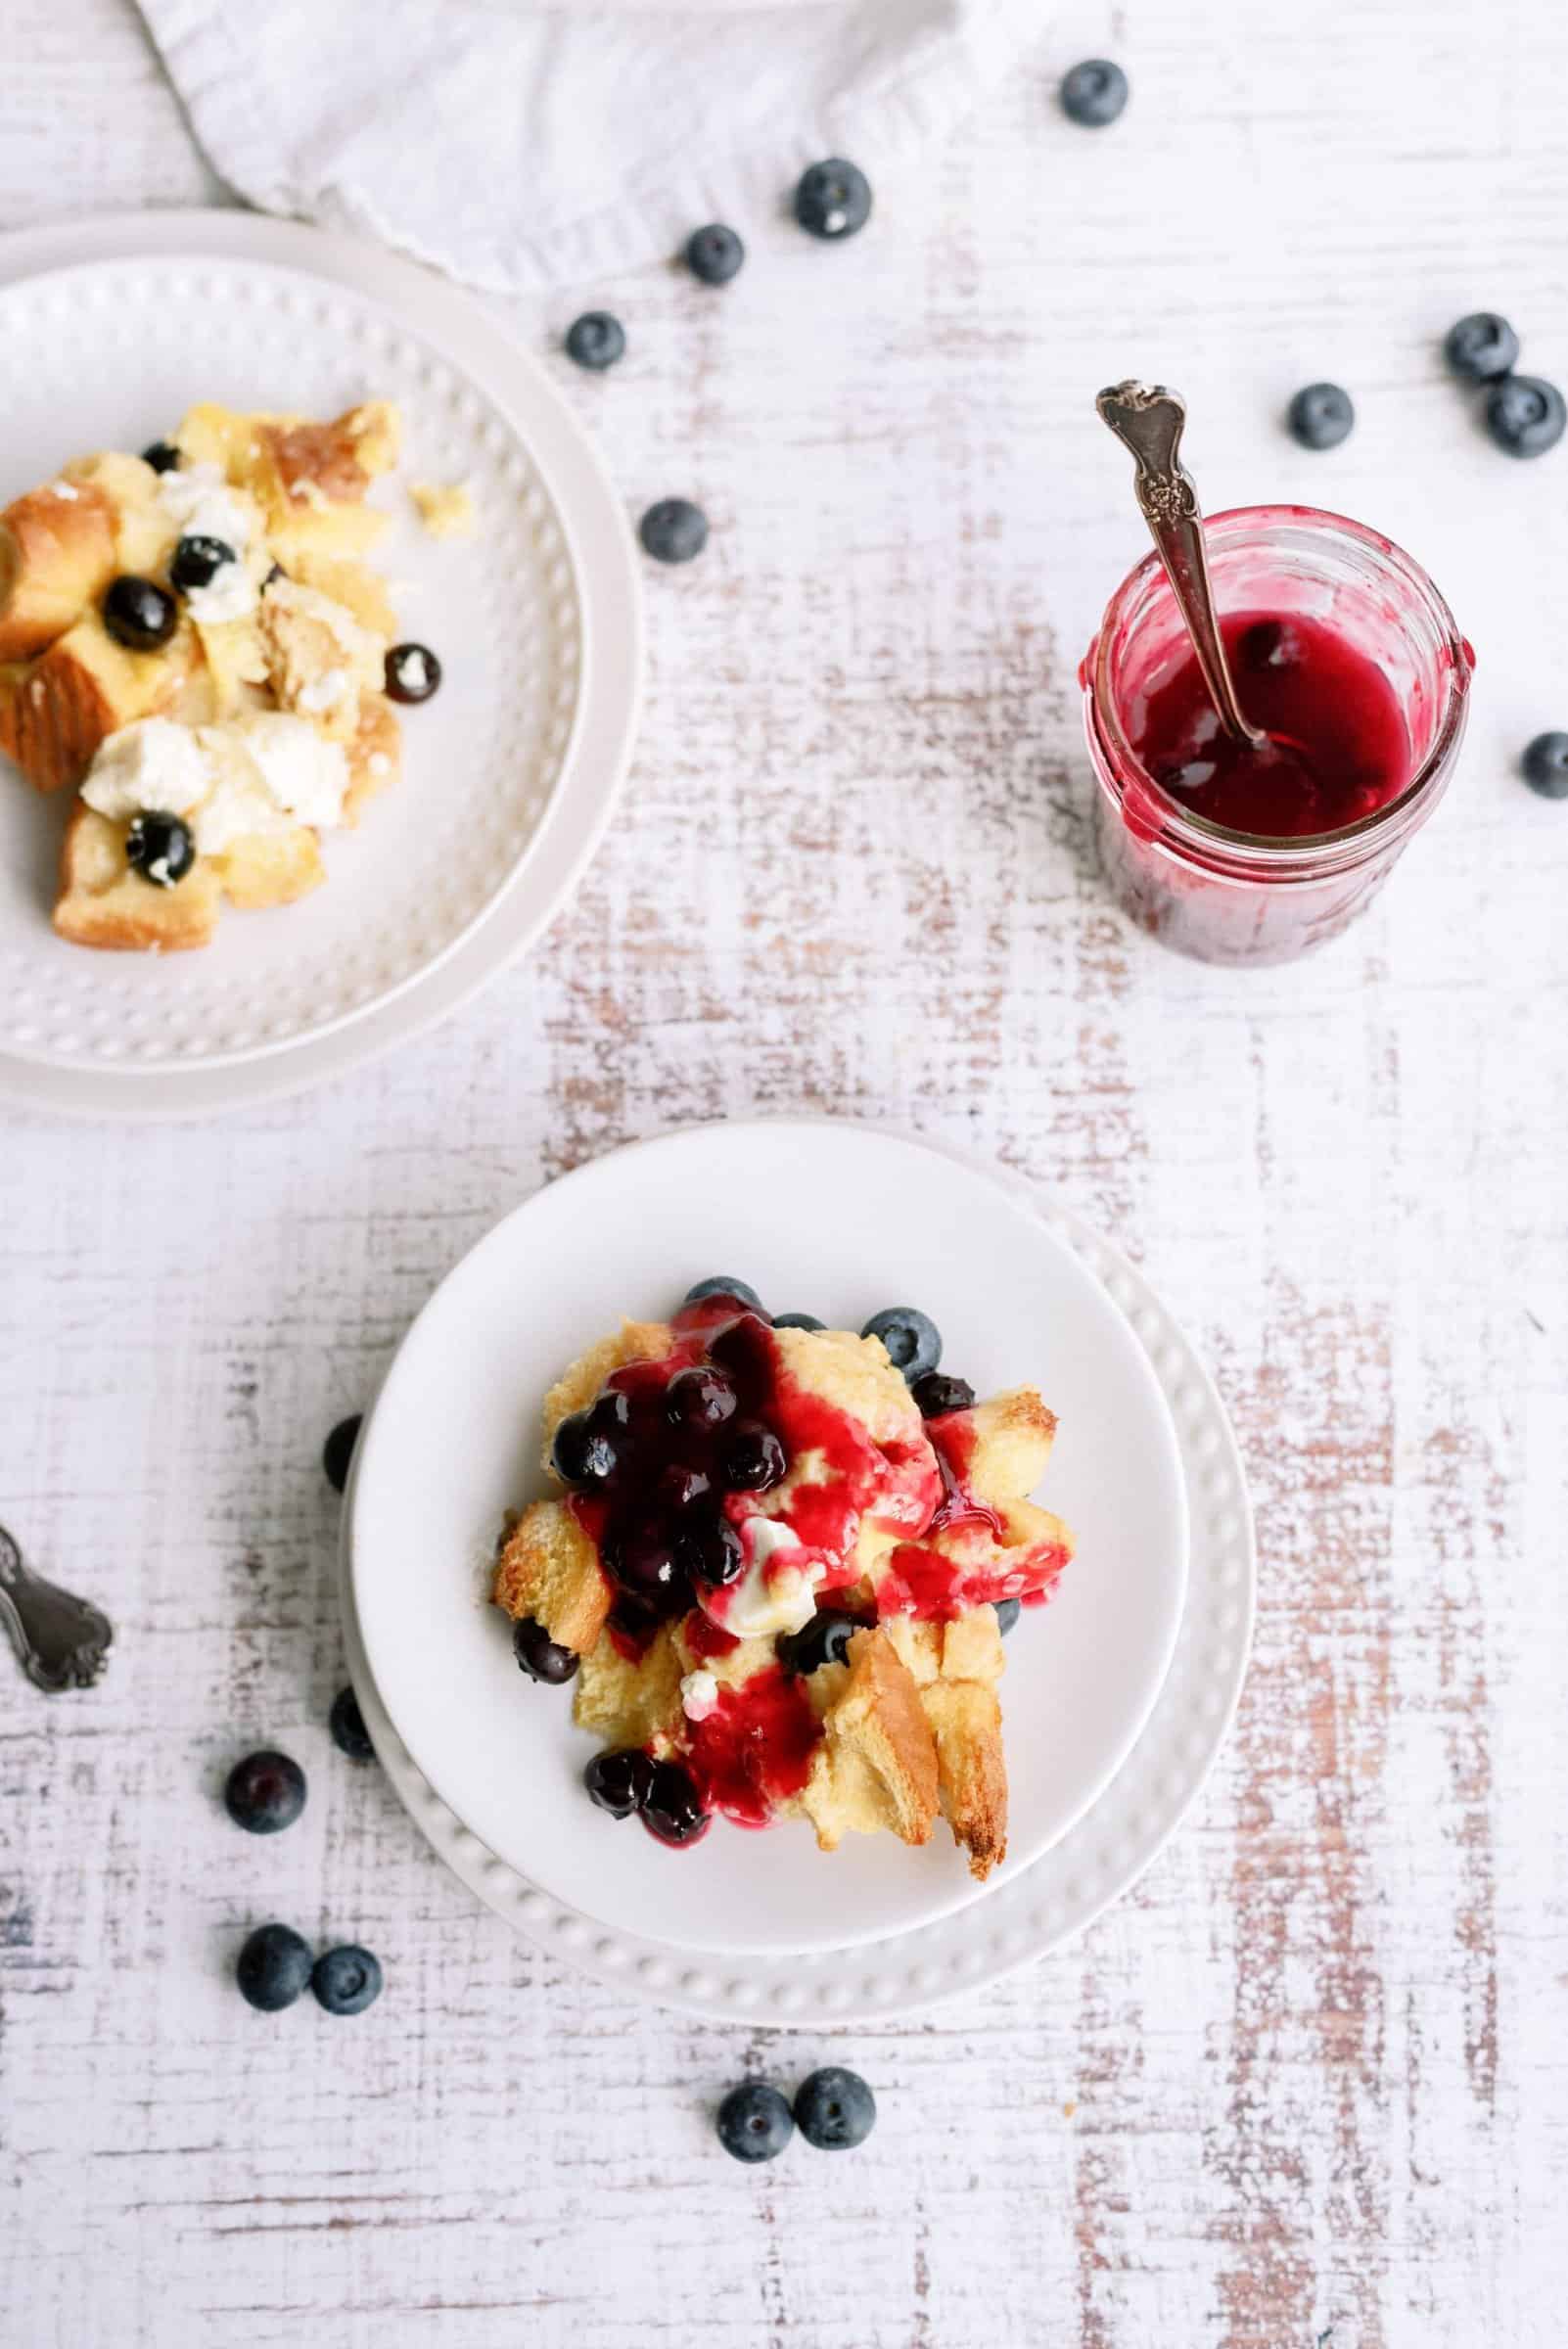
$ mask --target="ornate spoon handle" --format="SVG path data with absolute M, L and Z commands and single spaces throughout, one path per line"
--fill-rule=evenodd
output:
M 1134 490 L 1187 628 L 1209 694 L 1224 727 L 1237 740 L 1259 749 L 1268 742 L 1266 733 L 1250 724 L 1240 709 L 1216 615 L 1195 484 L 1176 455 L 1187 412 L 1178 392 L 1130 380 L 1099 392 L 1095 405 L 1102 420 L 1130 450 L 1135 461 Z
M 12 1536 L 0 1526 L 0 1622 L 8 1632 L 23 1671 L 36 1686 L 49 1693 L 95 1684 L 106 1667 L 114 1629 L 99 1608 L 41 1577 L 26 1566 Z

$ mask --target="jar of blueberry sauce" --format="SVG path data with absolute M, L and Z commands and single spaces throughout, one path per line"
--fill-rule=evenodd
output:
M 1366 904 L 1447 790 L 1464 731 L 1474 657 L 1439 591 L 1412 559 L 1377 532 L 1345 518 L 1307 507 L 1239 508 L 1208 519 L 1204 530 L 1216 600 L 1243 712 L 1271 738 L 1263 756 L 1232 748 L 1219 730 L 1159 558 L 1152 552 L 1117 589 L 1081 669 L 1101 857 L 1113 888 L 1130 916 L 1167 945 L 1203 960 L 1239 965 L 1285 962 L 1338 935 Z

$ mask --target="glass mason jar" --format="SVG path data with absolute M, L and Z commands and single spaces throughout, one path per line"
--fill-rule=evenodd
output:
M 1398 696 L 1410 744 L 1409 781 L 1397 797 L 1350 826 L 1306 838 L 1273 838 L 1232 830 L 1201 817 L 1160 787 L 1139 761 L 1123 723 L 1130 699 L 1187 658 L 1184 633 L 1159 557 L 1152 551 L 1115 592 L 1080 672 L 1089 752 L 1096 777 L 1096 826 L 1103 864 L 1118 898 L 1138 925 L 1179 951 L 1216 963 L 1283 963 L 1340 934 L 1375 894 L 1402 852 L 1443 798 L 1462 742 L 1474 658 L 1442 596 L 1415 561 L 1377 532 L 1343 517 L 1301 506 L 1231 509 L 1205 521 L 1205 540 L 1218 609 L 1309 617 L 1343 636 L 1383 670 Z

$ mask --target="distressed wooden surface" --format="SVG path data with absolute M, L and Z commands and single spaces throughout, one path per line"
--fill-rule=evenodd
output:
M 984 120 L 883 200 L 869 234 L 834 253 L 754 221 L 746 276 L 717 299 L 669 272 L 581 290 L 626 317 L 632 355 L 609 381 L 570 380 L 633 508 L 672 490 L 703 498 L 715 535 L 689 574 L 651 576 L 652 703 L 621 821 L 543 948 L 443 1031 L 310 1099 L 195 1128 L 119 1132 L 11 1118 L 0 1162 L 0 1511 L 30 1551 L 111 1606 L 121 1639 L 99 1691 L 46 1702 L 8 1677 L 0 1709 L 0 2336 L 22 2349 L 568 2342 L 576 2349 L 980 2349 L 1035 2341 L 1092 2349 L 1467 2349 L 1556 2340 L 1568 2285 L 1563 2042 L 1568 1281 L 1563 1253 L 1567 811 L 1530 800 L 1508 771 L 1518 743 L 1568 716 L 1568 449 L 1530 471 L 1490 452 L 1432 354 L 1450 317 L 1483 303 L 1511 313 L 1540 371 L 1568 378 L 1568 18 L 1544 6 L 1381 0 L 1282 11 L 1062 9 Z M 1142 1262 L 1216 1362 L 1251 1461 L 1264 1552 L 1257 1654 L 1236 1733 L 1194 1819 L 1134 1894 L 1075 1946 L 990 1995 L 845 2042 L 882 2098 L 871 2148 L 744 2173 L 715 2153 L 704 2106 L 744 2066 L 791 2078 L 824 2046 L 614 2009 L 504 1932 L 434 1862 L 380 1778 L 335 1756 L 323 1721 L 342 1675 L 321 1435 L 371 1391 L 410 1314 L 462 1251 L 539 1179 L 669 1121 L 799 1107 L 912 1124 L 1049 1181 Z M 1367 923 L 1310 965 L 1242 977 L 1183 965 L 1128 930 L 1093 876 L 1073 670 L 1099 605 L 1139 543 L 1122 460 L 1090 416 L 1096 385 L 1134 370 L 1181 384 L 1207 503 L 1295 495 L 1366 515 L 1428 561 L 1481 652 L 1463 778 Z M 119 0 L 10 12 L 0 102 L 0 207 L 14 222 L 215 192 Z M 377 1948 L 390 1985 L 368 2021 L 253 2017 L 228 1978 L 239 1936 L 269 1912 Z M 313 1783 L 302 1826 L 271 1847 L 236 1836 L 214 1800 L 228 1761 L 263 1736 L 297 1752 Z M 1104 50 L 1127 60 L 1135 102 L 1117 133 L 1073 134 L 1049 104 L 1062 66 Z M 1361 423 L 1335 458 L 1302 456 L 1276 429 L 1284 396 L 1322 374 L 1353 388 Z M 541 342 L 577 303 L 525 321 Z

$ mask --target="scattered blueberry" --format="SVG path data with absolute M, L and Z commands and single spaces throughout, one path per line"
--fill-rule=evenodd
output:
M 1450 366 L 1456 375 L 1471 383 L 1489 382 L 1507 375 L 1517 363 L 1520 348 L 1518 337 L 1509 322 L 1496 313 L 1468 313 L 1450 329 L 1443 347 Z
M 972 1407 L 976 1401 L 975 1389 L 966 1380 L 933 1371 L 929 1371 L 913 1380 L 911 1392 L 923 1418 L 930 1419 Z
M 595 1756 L 584 1769 L 584 1784 L 593 1803 L 619 1820 L 642 1811 L 652 1790 L 655 1766 L 651 1757 L 641 1748 L 627 1748 L 603 1752 Z
M 125 856 L 131 868 L 145 881 L 161 888 L 172 888 L 190 871 L 197 853 L 190 829 L 180 817 L 162 811 L 145 810 L 132 817 L 125 839 Z
M 522 1617 L 514 1625 L 514 1654 L 521 1669 L 533 1680 L 548 1685 L 562 1685 L 576 1675 L 580 1659 L 576 1652 L 551 1638 L 544 1627 L 531 1617 Z
M 1005 1637 L 1015 1626 L 1021 1613 L 1021 1601 L 1016 1596 L 992 1602 L 997 1621 L 999 1633 Z
M 764 1492 L 781 1482 L 787 1472 L 787 1458 L 781 1440 L 771 1429 L 756 1424 L 742 1424 L 726 1437 L 721 1448 L 719 1470 L 726 1492 Z
M 236 1824 L 251 1833 L 269 1834 L 289 1827 L 300 1818 L 306 1801 L 306 1781 L 301 1769 L 292 1758 L 274 1750 L 259 1750 L 237 1763 L 227 1776 L 224 1799 L 229 1815 Z
M 1337 446 L 1349 437 L 1355 422 L 1354 406 L 1347 392 L 1331 383 L 1316 383 L 1300 390 L 1291 400 L 1287 414 L 1288 427 L 1296 441 L 1308 449 L 1322 451 Z
M 677 497 L 661 500 L 644 512 L 638 531 L 645 551 L 655 559 L 668 564 L 683 564 L 701 554 L 708 538 L 708 523 L 701 509 L 687 499 Z
M 1534 738 L 1523 754 L 1521 764 L 1525 779 L 1533 791 L 1545 798 L 1555 800 L 1568 799 L 1568 732 L 1548 731 Z
M 239 1955 L 236 1971 L 239 1988 L 251 2006 L 267 2013 L 282 2010 L 296 2002 L 312 1976 L 310 1951 L 301 1936 L 286 1925 L 274 1922 L 256 1928 L 247 1939 Z
M 682 1301 L 682 1306 L 690 1306 L 714 1297 L 731 1298 L 760 1315 L 763 1315 L 764 1310 L 757 1293 L 747 1282 L 728 1276 L 714 1276 L 700 1281 L 687 1291 Z
M 325 1952 L 317 1960 L 310 1974 L 311 1989 L 322 2007 L 332 2015 L 348 2016 L 363 2012 L 378 1997 L 384 1984 L 381 1964 L 371 1953 L 356 1945 L 344 1945 Z
M 665 1399 L 667 1411 L 671 1423 L 697 1434 L 709 1434 L 734 1415 L 738 1400 L 732 1381 L 711 1366 L 699 1365 L 679 1371 L 669 1380 Z
M 334 1742 L 343 1753 L 360 1763 L 375 1759 L 374 1748 L 352 1686 L 345 1686 L 334 1700 L 329 1717 L 329 1727 Z
M 669 1762 L 656 1762 L 640 1815 L 644 1824 L 657 1839 L 677 1848 L 698 1841 L 708 1830 L 710 1816 L 704 1812 L 694 1783 L 683 1770 Z
M 236 562 L 236 552 L 228 543 L 214 536 L 195 533 L 182 536 L 178 541 L 169 564 L 169 576 L 175 586 L 185 593 L 208 586 L 221 569 Z
M 109 585 L 102 606 L 105 628 L 111 637 L 125 648 L 138 651 L 155 651 L 170 641 L 179 618 L 174 598 L 152 580 L 133 575 L 120 575 Z
M 438 658 L 427 646 L 411 641 L 392 645 L 385 655 L 384 681 L 387 698 L 405 706 L 419 705 L 431 699 L 440 687 L 443 672 Z
M 826 1325 L 822 1320 L 808 1313 L 792 1313 L 774 1316 L 772 1325 L 776 1328 L 791 1328 L 807 1331 L 821 1331 Z
M 626 346 L 624 331 L 618 319 L 606 311 L 589 311 L 578 316 L 567 331 L 565 345 L 568 355 L 578 365 L 591 371 L 603 371 L 622 359 Z
M 842 2066 L 827 2066 L 809 2075 L 796 2094 L 793 2116 L 807 2142 L 819 2149 L 847 2149 L 862 2143 L 876 2124 L 876 2103 L 870 2088 L 858 2075 Z
M 880 1338 L 894 1365 L 901 1371 L 910 1384 L 938 1366 L 942 1351 L 942 1338 L 934 1322 L 917 1309 L 901 1306 L 886 1309 L 871 1317 L 863 1327 L 860 1336 Z
M 725 225 L 714 223 L 700 228 L 692 233 L 684 249 L 684 258 L 695 276 L 705 284 L 715 286 L 726 284 L 737 275 L 745 260 L 745 247 L 740 237 Z
M 763 2082 L 748 2081 L 729 2091 L 720 2103 L 715 2118 L 716 2133 L 725 2150 L 737 2159 L 751 2165 L 772 2159 L 782 2151 L 793 2135 L 795 2124 L 788 2101 L 778 2090 Z
M 690 1524 L 683 1526 L 676 1536 L 675 1550 L 678 1564 L 688 1577 L 718 1588 L 736 1581 L 745 1570 L 744 1544 L 736 1528 L 717 1509 L 698 1511 Z
M 1064 76 L 1059 89 L 1060 104 L 1069 117 L 1084 127 L 1103 127 L 1118 119 L 1127 104 L 1130 89 L 1125 71 L 1111 60 L 1089 59 L 1074 67 Z
M 798 223 L 810 234 L 825 241 L 839 241 L 857 233 L 866 223 L 872 208 L 872 191 L 864 174 L 853 164 L 839 158 L 812 164 L 803 173 L 795 192 L 795 212 Z
M 363 1414 L 353 1414 L 342 1420 L 333 1427 L 323 1447 L 322 1463 L 325 1475 L 333 1489 L 341 1494 L 345 1491 L 354 1450 L 362 1423 Z
M 1508 454 L 1522 459 L 1545 454 L 1562 438 L 1568 416 L 1562 393 L 1552 385 L 1541 379 L 1512 374 L 1494 384 L 1486 403 L 1486 425 L 1495 442 Z
M 143 461 L 149 465 L 154 472 L 161 475 L 176 469 L 180 462 L 180 452 L 174 444 L 162 439 L 157 439 L 142 451 Z
M 865 1626 L 853 1616 L 823 1610 L 814 1615 L 800 1633 L 782 1637 L 777 1642 L 778 1661 L 786 1673 L 801 1677 L 807 1677 L 825 1664 L 846 1662 L 850 1639 Z
M 603 1415 L 596 1423 L 592 1405 L 562 1420 L 555 1433 L 551 1456 L 556 1471 L 567 1485 L 589 1491 L 601 1490 L 612 1482 L 620 1465 L 620 1451 L 614 1431 L 604 1423 Z

